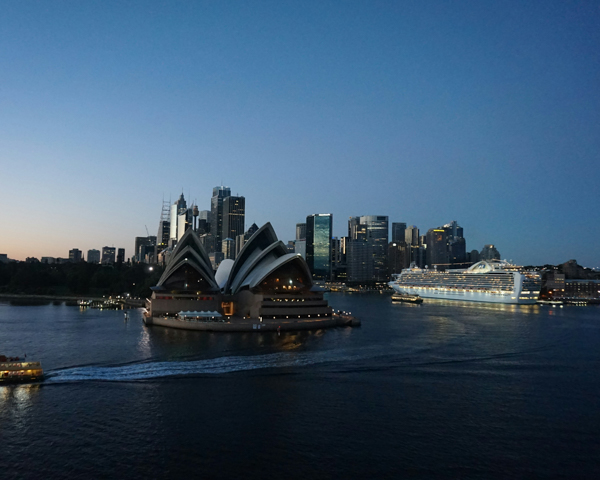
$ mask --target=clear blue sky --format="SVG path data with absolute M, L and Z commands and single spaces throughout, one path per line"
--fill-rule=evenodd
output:
M 0 15 L 0 252 L 15 258 L 67 255 L 70 248 L 124 247 L 129 258 L 135 236 L 156 235 L 163 195 L 174 200 L 181 192 L 208 210 L 212 187 L 222 183 L 246 198 L 247 224 L 271 221 L 282 241 L 294 238 L 295 225 L 311 213 L 334 213 L 334 235 L 345 235 L 349 215 L 388 215 L 390 220 L 416 224 L 422 232 L 455 219 L 463 226 L 469 251 L 494 242 L 504 257 L 522 264 L 560 263 L 573 258 L 587 266 L 600 266 L 600 184 L 600 4 L 596 1 L 423 1 L 304 2 L 279 0 L 271 2 L 108 2 L 2 2 Z

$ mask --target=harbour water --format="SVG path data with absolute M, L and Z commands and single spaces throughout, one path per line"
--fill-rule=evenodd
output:
M 519 306 L 427 301 L 421 305 L 391 303 L 390 295 L 330 293 L 330 305 L 362 318 L 362 327 L 295 333 L 205 333 L 143 326 L 141 311 L 131 311 L 128 322 L 121 311 L 82 310 L 65 306 L 16 307 L 0 302 L 0 354 L 23 355 L 42 362 L 47 377 L 43 384 L 0 386 L 0 470 L 2 478 L 313 478 L 600 478 L 600 307 Z

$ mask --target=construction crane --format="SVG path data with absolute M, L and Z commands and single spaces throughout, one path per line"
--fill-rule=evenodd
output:
M 150 236 L 149 233 L 147 226 L 145 225 L 146 230 L 148 238 Z

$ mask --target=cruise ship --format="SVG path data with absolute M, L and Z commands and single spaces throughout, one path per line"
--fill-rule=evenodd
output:
M 466 269 L 460 269 L 444 271 L 439 271 L 435 269 L 423 269 L 413 266 L 404 270 L 399 274 L 393 274 L 393 280 L 388 284 L 397 292 L 403 294 L 418 295 L 424 298 L 442 299 L 510 304 L 535 304 L 539 296 L 541 285 L 541 277 L 539 273 L 526 271 L 505 261 L 493 260 L 479 262 Z

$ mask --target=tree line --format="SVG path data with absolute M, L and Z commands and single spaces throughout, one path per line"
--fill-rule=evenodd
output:
M 16 262 L 11 262 L 6 264 L 0 263 L 0 293 L 43 295 L 87 295 L 94 296 L 131 294 L 131 296 L 145 298 L 151 295 L 150 287 L 156 285 L 163 271 L 161 267 L 139 264 L 103 265 L 83 262 L 75 263 L 51 264 Z

